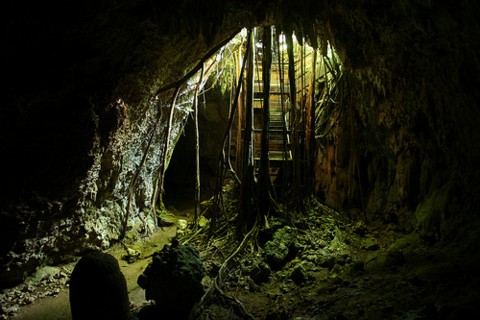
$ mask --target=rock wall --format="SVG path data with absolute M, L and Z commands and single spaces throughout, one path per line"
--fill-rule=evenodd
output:
M 6 50 L 2 50 L 2 71 L 7 80 L 0 123 L 0 139 L 6 163 L 2 168 L 0 219 L 0 285 L 14 284 L 42 263 L 57 263 L 89 248 L 106 248 L 121 236 L 126 217 L 129 194 L 132 189 L 127 228 L 127 237 L 140 236 L 155 227 L 156 221 L 150 212 L 152 197 L 162 162 L 168 116 L 174 88 L 157 93 L 160 88 L 178 80 L 199 61 L 210 48 L 233 33 L 238 25 L 224 24 L 223 32 L 209 31 L 196 19 L 188 23 L 171 15 L 178 6 L 142 1 L 105 1 L 100 2 L 35 4 L 28 7 L 9 2 L 2 24 Z M 192 84 L 185 84 L 180 90 L 171 130 L 170 147 L 167 151 L 167 166 L 186 117 L 191 110 Z M 152 142 L 144 161 L 144 154 L 153 133 Z M 130 185 L 137 173 L 136 184 Z
M 327 27 L 322 33 L 328 34 L 341 54 L 348 74 L 349 101 L 335 111 L 331 118 L 338 119 L 330 133 L 317 141 L 318 149 L 316 179 L 318 191 L 329 205 L 368 221 L 395 222 L 407 231 L 415 230 L 430 241 L 444 240 L 449 242 L 476 236 L 478 204 L 474 198 L 479 189 L 475 182 L 479 175 L 477 164 L 480 154 L 479 134 L 476 123 L 479 118 L 478 91 L 474 89 L 479 83 L 478 72 L 480 67 L 476 50 L 479 46 L 478 25 L 474 12 L 479 12 L 478 4 L 472 1 L 435 3 L 428 1 L 411 1 L 387 2 L 361 1 L 351 8 L 348 1 L 341 1 L 325 14 Z

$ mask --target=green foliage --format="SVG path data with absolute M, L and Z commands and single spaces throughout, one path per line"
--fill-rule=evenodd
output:
M 334 114 L 346 105 L 346 101 L 348 94 L 348 77 L 338 56 L 331 44 L 328 44 L 328 47 L 323 50 L 320 61 L 320 75 L 316 81 L 317 91 L 316 95 L 315 126 L 315 135 L 323 137 L 327 135 L 335 121 L 332 117 Z
M 242 50 L 246 39 L 246 33 L 242 31 L 233 38 L 228 44 L 221 48 L 215 56 L 214 61 L 212 61 L 212 70 L 208 77 L 207 81 L 210 85 L 207 90 L 219 87 L 223 95 L 232 89 L 232 83 L 235 83 L 237 70 L 236 69 L 235 54 L 238 50 Z

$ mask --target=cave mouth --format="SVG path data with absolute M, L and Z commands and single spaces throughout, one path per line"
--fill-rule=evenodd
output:
M 479 261 L 478 179 L 479 175 L 478 84 L 478 1 L 466 1 L 459 4 L 425 1 L 403 1 L 398 3 L 360 2 L 352 7 L 350 1 L 329 3 L 319 1 L 277 2 L 246 1 L 239 11 L 253 11 L 249 24 L 274 17 L 290 30 L 300 30 L 310 35 L 328 35 L 341 49 L 349 68 L 334 63 L 325 67 L 335 71 L 314 84 L 313 94 L 290 95 L 299 105 L 311 98 L 324 104 L 315 115 L 315 128 L 305 129 L 309 117 L 288 117 L 298 140 L 293 138 L 292 159 L 315 159 L 315 171 L 298 161 L 274 171 L 265 170 L 264 149 L 251 149 L 263 143 L 265 89 L 255 96 L 255 72 L 251 72 L 253 88 L 242 93 L 243 104 L 251 103 L 251 124 L 237 126 L 237 132 L 251 130 L 250 153 L 234 151 L 236 159 L 228 158 L 241 179 L 260 188 L 228 191 L 231 208 L 250 195 L 260 200 L 242 207 L 265 204 L 265 177 L 277 175 L 276 199 L 293 200 L 309 186 L 323 203 L 310 199 L 304 213 L 284 222 L 268 213 L 259 220 L 266 225 L 251 246 L 236 245 L 256 225 L 244 215 L 235 226 L 216 223 L 224 233 L 212 241 L 194 239 L 207 264 L 210 280 L 227 269 L 218 297 L 219 320 L 230 314 L 249 319 L 243 307 L 267 319 L 311 318 L 328 319 L 460 319 L 478 313 Z M 156 115 L 157 108 L 135 108 L 155 94 L 159 83 L 173 83 L 206 52 L 240 21 L 224 15 L 235 1 L 182 2 L 151 9 L 156 1 L 139 1 L 106 10 L 107 4 L 80 10 L 76 21 L 70 14 L 54 20 L 29 8 L 21 20 L 7 19 L 7 30 L 18 30 L 23 37 L 6 37 L 6 64 L 13 60 L 6 77 L 18 86 L 6 100 L 1 139 L 9 154 L 21 156 L 8 158 L 12 181 L 20 176 L 20 186 L 60 190 L 73 198 L 57 201 L 33 199 L 33 205 L 23 202 L 1 215 L 8 243 L 2 243 L 1 271 L 11 282 L 54 258 L 55 263 L 92 247 L 108 248 L 122 229 L 138 236 L 157 222 L 149 203 L 157 171 L 158 153 L 147 159 L 144 134 L 153 132 L 150 119 L 141 124 L 145 114 Z M 190 203 L 190 192 L 172 162 L 166 189 L 168 201 Z M 220 81 L 216 87 L 226 101 L 219 109 L 228 114 L 234 81 Z M 29 298 L 29 285 L 0 297 L 14 303 L 19 296 Z M 278 162 L 289 162 L 290 151 L 282 145 Z M 79 27 L 57 27 L 59 22 L 80 21 Z M 75 113 L 56 112 L 73 101 Z M 128 102 L 128 107 L 113 103 L 117 93 Z M 218 168 L 218 148 L 214 149 L 211 168 Z M 297 153 L 311 146 L 307 131 L 315 144 L 314 152 Z M 150 141 L 159 144 L 168 139 L 152 134 Z M 143 151 L 147 166 L 140 172 L 139 160 Z M 244 248 L 242 259 L 230 254 Z M 213 130 L 220 138 L 225 130 L 218 127 Z M 45 283 L 57 277 L 58 273 L 45 277 Z M 125 180 L 139 176 L 137 185 Z M 266 57 L 264 43 L 256 43 Z M 275 101 L 280 105 L 286 101 L 283 96 Z M 56 81 L 42 81 L 47 75 Z M 218 123 L 225 125 L 228 116 Z
M 344 93 L 339 89 L 343 68 L 341 60 L 332 45 L 327 41 L 322 42 L 324 47 L 314 48 L 303 38 L 298 39 L 293 31 L 288 38 L 272 25 L 269 29 L 268 49 L 265 44 L 267 38 L 262 34 L 265 27 L 253 28 L 251 80 L 247 80 L 248 75 L 247 48 L 247 29 L 243 29 L 207 61 L 205 68 L 208 78 L 203 89 L 198 93 L 199 101 L 198 111 L 200 174 L 200 200 L 210 199 L 218 190 L 216 185 L 219 173 L 219 166 L 239 182 L 243 167 L 249 166 L 241 160 L 248 147 L 254 151 L 251 158 L 255 179 L 259 177 L 263 149 L 267 150 L 268 178 L 274 187 L 272 191 L 279 202 L 286 203 L 293 185 L 294 175 L 301 175 L 300 184 L 311 193 L 314 189 L 311 171 L 314 165 L 316 140 L 323 138 L 334 122 L 329 119 L 338 111 L 339 97 Z M 195 113 L 191 113 L 187 120 L 181 136 L 176 144 L 165 175 L 163 202 L 167 208 L 185 208 L 194 206 L 196 178 L 195 145 Z M 298 162 L 310 164 L 300 168 L 293 167 L 294 158 L 299 158 Z M 267 68 L 263 62 L 267 49 L 271 60 Z M 247 129 L 251 131 L 249 139 L 246 143 Z M 252 81 L 252 88 L 248 89 L 248 81 Z M 263 137 L 267 137 L 268 142 L 262 142 Z M 225 158 L 219 157 L 222 152 Z
M 189 209 L 194 208 L 195 194 L 195 144 L 193 125 L 189 118 L 184 128 L 184 131 L 175 146 L 168 168 L 165 173 L 165 192 L 163 197 L 163 201 L 166 208 L 171 211 Z

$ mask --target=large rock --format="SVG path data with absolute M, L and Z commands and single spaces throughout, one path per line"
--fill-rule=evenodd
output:
M 71 275 L 70 288 L 70 301 L 72 316 L 72 320 L 132 320 L 137 319 L 130 314 L 128 294 L 125 276 L 121 273 L 118 262 L 112 255 L 97 251 L 93 251 L 83 256 L 76 265 Z
M 296 231 L 289 227 L 285 227 L 276 231 L 271 240 L 266 242 L 265 246 L 265 250 L 266 262 L 273 268 L 279 268 L 281 267 L 292 258 L 293 258 L 298 250 L 298 243 L 296 240 Z
M 195 303 L 200 300 L 204 292 L 201 282 L 204 275 L 204 271 L 203 264 L 199 257 L 197 250 L 189 245 L 179 245 L 176 241 L 170 246 L 165 246 L 162 250 L 155 253 L 152 261 L 147 267 L 143 274 L 139 276 L 138 281 L 139 286 L 145 289 L 146 300 L 154 300 L 156 305 L 154 311 L 149 311 L 160 317 L 172 319 L 186 319 Z

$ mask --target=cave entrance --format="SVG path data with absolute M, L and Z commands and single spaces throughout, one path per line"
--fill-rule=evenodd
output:
M 195 141 L 192 137 L 192 126 L 189 120 L 185 125 L 184 132 L 176 144 L 168 167 L 165 173 L 165 180 L 164 184 L 165 192 L 163 199 L 165 205 L 171 212 L 175 209 L 182 210 L 192 208 L 194 204 L 195 180 L 195 166 L 194 145 Z
M 206 62 L 204 68 L 206 78 L 205 87 L 198 93 L 199 101 L 198 123 L 199 129 L 200 153 L 201 199 L 207 199 L 219 191 L 216 182 L 220 174 L 222 182 L 227 175 L 238 181 L 267 181 L 261 189 L 270 189 L 270 196 L 283 202 L 294 197 L 300 197 L 314 190 L 314 166 L 316 151 L 316 139 L 321 138 L 331 121 L 330 117 L 337 104 L 337 97 L 340 93 L 337 85 L 342 73 L 342 64 L 331 44 L 325 41 L 321 48 L 314 48 L 308 44 L 308 39 L 297 39 L 293 33 L 285 34 L 272 27 L 267 36 L 261 27 L 252 29 L 251 35 L 244 29 Z M 194 116 L 190 116 L 186 123 L 184 131 L 175 148 L 168 168 L 165 174 L 165 185 L 164 204 L 177 208 L 192 207 L 195 201 L 196 171 L 196 135 Z
M 214 194 L 218 167 L 219 150 L 221 150 L 223 134 L 226 130 L 228 119 L 228 92 L 223 92 L 209 83 L 205 89 L 199 96 L 198 121 L 199 131 L 199 147 L 201 192 L 200 197 L 201 201 L 208 199 Z M 193 114 L 189 114 L 182 133 L 175 147 L 168 167 L 165 173 L 165 192 L 163 200 L 166 207 L 171 209 L 184 210 L 193 208 L 195 201 L 196 169 L 195 140 L 195 123 Z

